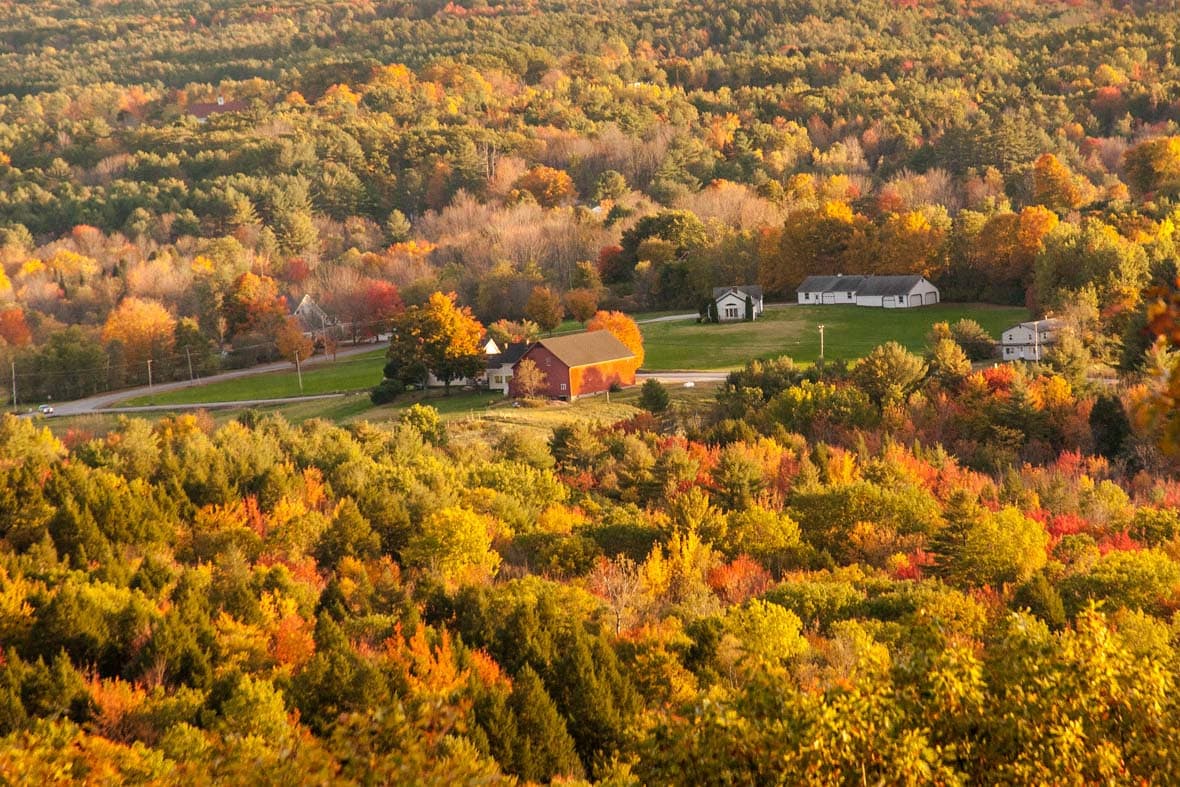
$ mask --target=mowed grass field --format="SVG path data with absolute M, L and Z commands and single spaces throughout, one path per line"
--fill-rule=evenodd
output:
M 334 398 L 250 407 L 230 407 L 208 411 L 208 416 L 218 425 L 239 418 L 244 412 L 275 413 L 296 424 L 312 419 L 321 419 L 342 425 L 364 421 L 379 424 L 398 420 L 403 410 L 418 402 L 437 408 L 444 420 L 456 426 L 458 436 L 468 428 L 478 433 L 487 428 L 525 431 L 546 439 L 555 426 L 576 421 L 600 424 L 614 423 L 640 412 L 637 407 L 640 391 L 635 387 L 610 396 L 589 397 L 572 403 L 552 402 L 536 406 L 513 407 L 510 402 L 486 393 L 457 392 L 448 397 L 436 390 L 408 394 L 387 405 L 373 406 L 366 392 L 349 394 Z M 153 421 L 166 416 L 195 412 L 163 410 L 131 414 L 100 413 L 43 419 L 42 423 L 58 436 L 76 441 L 101 436 L 115 429 L 124 418 L 142 418 Z M 701 383 L 692 388 L 668 385 L 672 406 L 696 405 L 715 396 L 717 383 Z
M 139 397 L 120 402 L 121 406 L 185 404 L 238 401 L 301 396 L 297 371 L 292 364 L 289 371 L 273 372 L 200 385 L 168 392 Z M 372 388 L 380 381 L 385 359 L 384 347 L 337 361 L 326 361 L 304 369 L 303 374 L 303 395 L 346 392 Z
M 814 362 L 819 358 L 820 346 L 818 324 L 825 324 L 825 358 L 858 359 L 886 341 L 896 341 L 913 351 L 921 352 L 925 346 L 925 337 L 934 323 L 968 318 L 977 321 L 997 340 L 1004 329 L 1029 318 L 1027 308 L 977 304 L 947 304 L 910 309 L 887 309 L 849 306 L 799 306 L 769 307 L 757 321 L 726 324 L 699 324 L 692 320 L 650 323 L 641 326 L 645 341 L 645 370 L 678 370 L 731 369 L 744 365 L 748 360 L 774 358 L 786 355 L 800 362 Z

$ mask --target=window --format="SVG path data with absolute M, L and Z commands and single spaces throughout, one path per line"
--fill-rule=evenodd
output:
M 727 306 L 725 309 L 725 316 L 730 319 L 736 319 L 738 316 L 738 308 L 735 306 Z
M 564 391 L 567 389 L 567 385 L 565 383 L 561 383 L 563 384 L 560 384 L 560 390 Z

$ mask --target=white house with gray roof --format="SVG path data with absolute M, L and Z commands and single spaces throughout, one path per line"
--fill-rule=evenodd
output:
M 763 291 L 761 286 L 753 285 L 739 285 L 741 286 L 720 287 L 712 288 L 713 299 L 716 309 L 717 320 L 721 322 L 739 321 L 749 319 L 755 319 L 763 313 Z M 753 313 L 747 315 L 748 307 Z
M 1049 350 L 1058 342 L 1060 333 L 1065 323 L 1059 318 L 1044 318 L 1039 320 L 1020 323 L 1004 331 L 1001 336 L 1002 358 L 1007 361 L 1021 360 L 1040 361 Z
M 797 289 L 797 302 L 806 305 L 837 305 L 842 304 L 886 308 L 914 308 L 919 306 L 937 304 L 940 300 L 939 289 L 920 275 L 860 276 L 828 275 L 829 276 L 808 276 Z

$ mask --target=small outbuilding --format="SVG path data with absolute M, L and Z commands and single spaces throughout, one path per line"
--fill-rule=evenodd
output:
M 543 339 L 532 344 L 513 365 L 512 380 L 509 385 L 511 393 L 518 396 L 517 381 L 520 364 L 530 359 L 545 376 L 545 382 L 536 393 L 553 398 L 572 400 L 578 397 L 607 391 L 613 386 L 623 387 L 634 385 L 637 365 L 635 355 L 609 331 L 599 330 Z
M 718 287 L 713 289 L 712 294 L 715 319 L 719 322 L 728 322 L 748 320 L 754 320 L 763 313 L 763 289 L 757 285 L 741 285 L 728 287 Z

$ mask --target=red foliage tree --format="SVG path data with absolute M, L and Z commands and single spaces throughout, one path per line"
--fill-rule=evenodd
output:
M 22 346 L 28 344 L 31 339 L 31 333 L 24 316 L 23 310 L 18 306 L 11 306 L 0 311 L 0 339 L 12 346 Z

